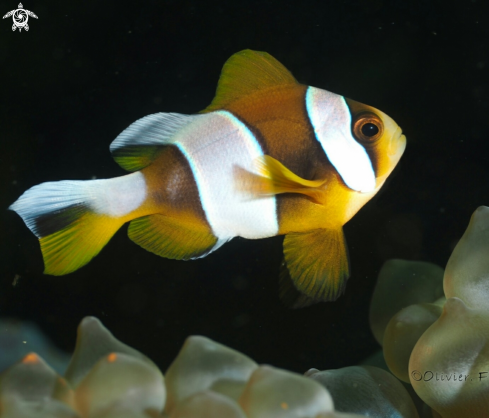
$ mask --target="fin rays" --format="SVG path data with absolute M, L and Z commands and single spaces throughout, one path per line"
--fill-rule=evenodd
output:
M 280 282 L 281 288 L 280 294 L 283 301 L 288 305 L 294 307 L 307 306 L 316 302 L 336 300 L 343 292 L 349 275 L 349 266 L 347 249 L 342 229 L 334 230 L 319 229 L 304 233 L 295 233 L 287 234 L 284 240 L 284 264 Z M 298 292 L 294 293 L 290 288 L 291 284 Z
M 325 184 L 326 180 L 307 180 L 298 176 L 277 160 L 270 156 L 265 155 L 256 159 L 256 167 L 259 174 L 252 173 L 238 167 L 235 170 L 235 177 L 236 187 L 240 190 L 256 197 L 268 196 L 285 193 L 297 193 L 306 195 L 319 202 L 321 202 L 325 189 Z
M 218 83 L 216 94 L 212 102 L 202 113 L 223 109 L 228 105 L 239 98 L 252 93 L 258 90 L 280 85 L 289 84 L 297 84 L 297 82 L 290 72 L 278 61 L 266 52 L 247 50 L 243 50 L 231 56 L 224 65 Z
M 74 271 L 83 266 L 96 256 L 120 227 L 134 216 L 146 196 L 144 179 L 139 172 L 129 175 L 108 180 L 47 182 L 33 187 L 25 192 L 10 208 L 18 213 L 32 232 L 39 238 L 45 266 L 45 274 L 64 275 Z
M 121 167 L 129 171 L 137 171 L 149 165 L 158 156 L 162 146 L 167 145 L 172 143 L 172 139 L 176 132 L 186 125 L 192 122 L 196 116 L 173 113 L 157 113 L 142 118 L 133 123 L 120 134 L 117 137 L 110 145 L 110 149 L 115 160 Z
M 63 229 L 46 236 L 40 238 L 40 242 L 45 265 L 45 274 L 57 275 L 64 275 L 74 271 L 86 264 L 97 255 L 123 223 L 122 221 L 90 213 L 85 213 L 80 219 L 74 222 Z
M 204 256 L 218 247 L 218 239 L 213 235 L 208 226 L 197 222 L 187 222 L 159 214 L 155 214 L 139 218 L 131 221 L 128 232 L 129 238 L 142 247 L 147 250 L 165 258 L 185 260 Z

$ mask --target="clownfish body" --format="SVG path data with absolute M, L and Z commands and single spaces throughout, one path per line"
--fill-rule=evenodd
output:
M 399 160 L 405 148 L 405 136 L 393 120 L 378 110 L 324 90 L 299 84 L 285 67 L 266 53 L 246 50 L 233 55 L 224 66 L 214 100 L 204 111 L 195 115 L 160 113 L 147 116 L 133 123 L 115 139 L 110 148 L 115 160 L 132 174 L 113 179 L 84 181 L 66 181 L 43 183 L 28 190 L 11 206 L 40 240 L 46 274 L 61 275 L 72 272 L 90 261 L 124 223 L 130 222 L 128 233 L 132 240 L 147 250 L 164 257 L 183 260 L 203 257 L 236 236 L 253 239 L 284 235 L 284 261 L 281 274 L 281 297 L 289 305 L 298 307 L 321 301 L 334 300 L 343 292 L 349 273 L 348 256 L 342 227 L 380 188 Z

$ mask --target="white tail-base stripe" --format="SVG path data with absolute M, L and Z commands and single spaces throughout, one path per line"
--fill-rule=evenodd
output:
M 312 87 L 308 87 L 306 95 L 306 103 L 307 111 L 317 139 L 320 143 L 329 160 L 333 165 L 347 186 L 353 190 L 361 192 L 369 192 L 374 190 L 376 186 L 375 174 L 369 157 L 364 147 L 356 141 L 351 132 L 351 115 L 348 107 L 343 97 L 324 90 Z
M 135 172 L 125 176 L 109 179 L 99 180 L 95 180 L 84 182 L 86 190 L 90 197 L 89 206 L 96 213 L 114 217 L 119 217 L 127 215 L 140 207 L 147 197 L 147 188 L 145 179 L 143 173 L 139 172 Z

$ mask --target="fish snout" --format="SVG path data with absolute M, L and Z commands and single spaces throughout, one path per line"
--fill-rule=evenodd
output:
M 388 151 L 389 156 L 393 157 L 398 160 L 402 155 L 406 147 L 406 135 L 402 134 L 402 130 L 399 126 L 392 137 Z

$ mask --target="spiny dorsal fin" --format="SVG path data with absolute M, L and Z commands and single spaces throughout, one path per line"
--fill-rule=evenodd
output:
M 173 113 L 158 113 L 145 116 L 133 123 L 127 128 L 111 143 L 110 148 L 113 157 L 120 166 L 129 171 L 137 171 L 149 165 L 156 157 L 162 146 L 167 145 L 172 143 L 172 139 L 176 132 L 184 126 L 192 122 L 198 116 Z
M 287 84 L 296 84 L 297 82 L 290 72 L 278 61 L 266 52 L 247 50 L 243 50 L 231 56 L 224 65 L 218 83 L 216 94 L 210 105 L 200 113 L 209 112 L 225 108 L 230 103 L 241 97 L 249 94 L 255 91 L 275 86 Z

